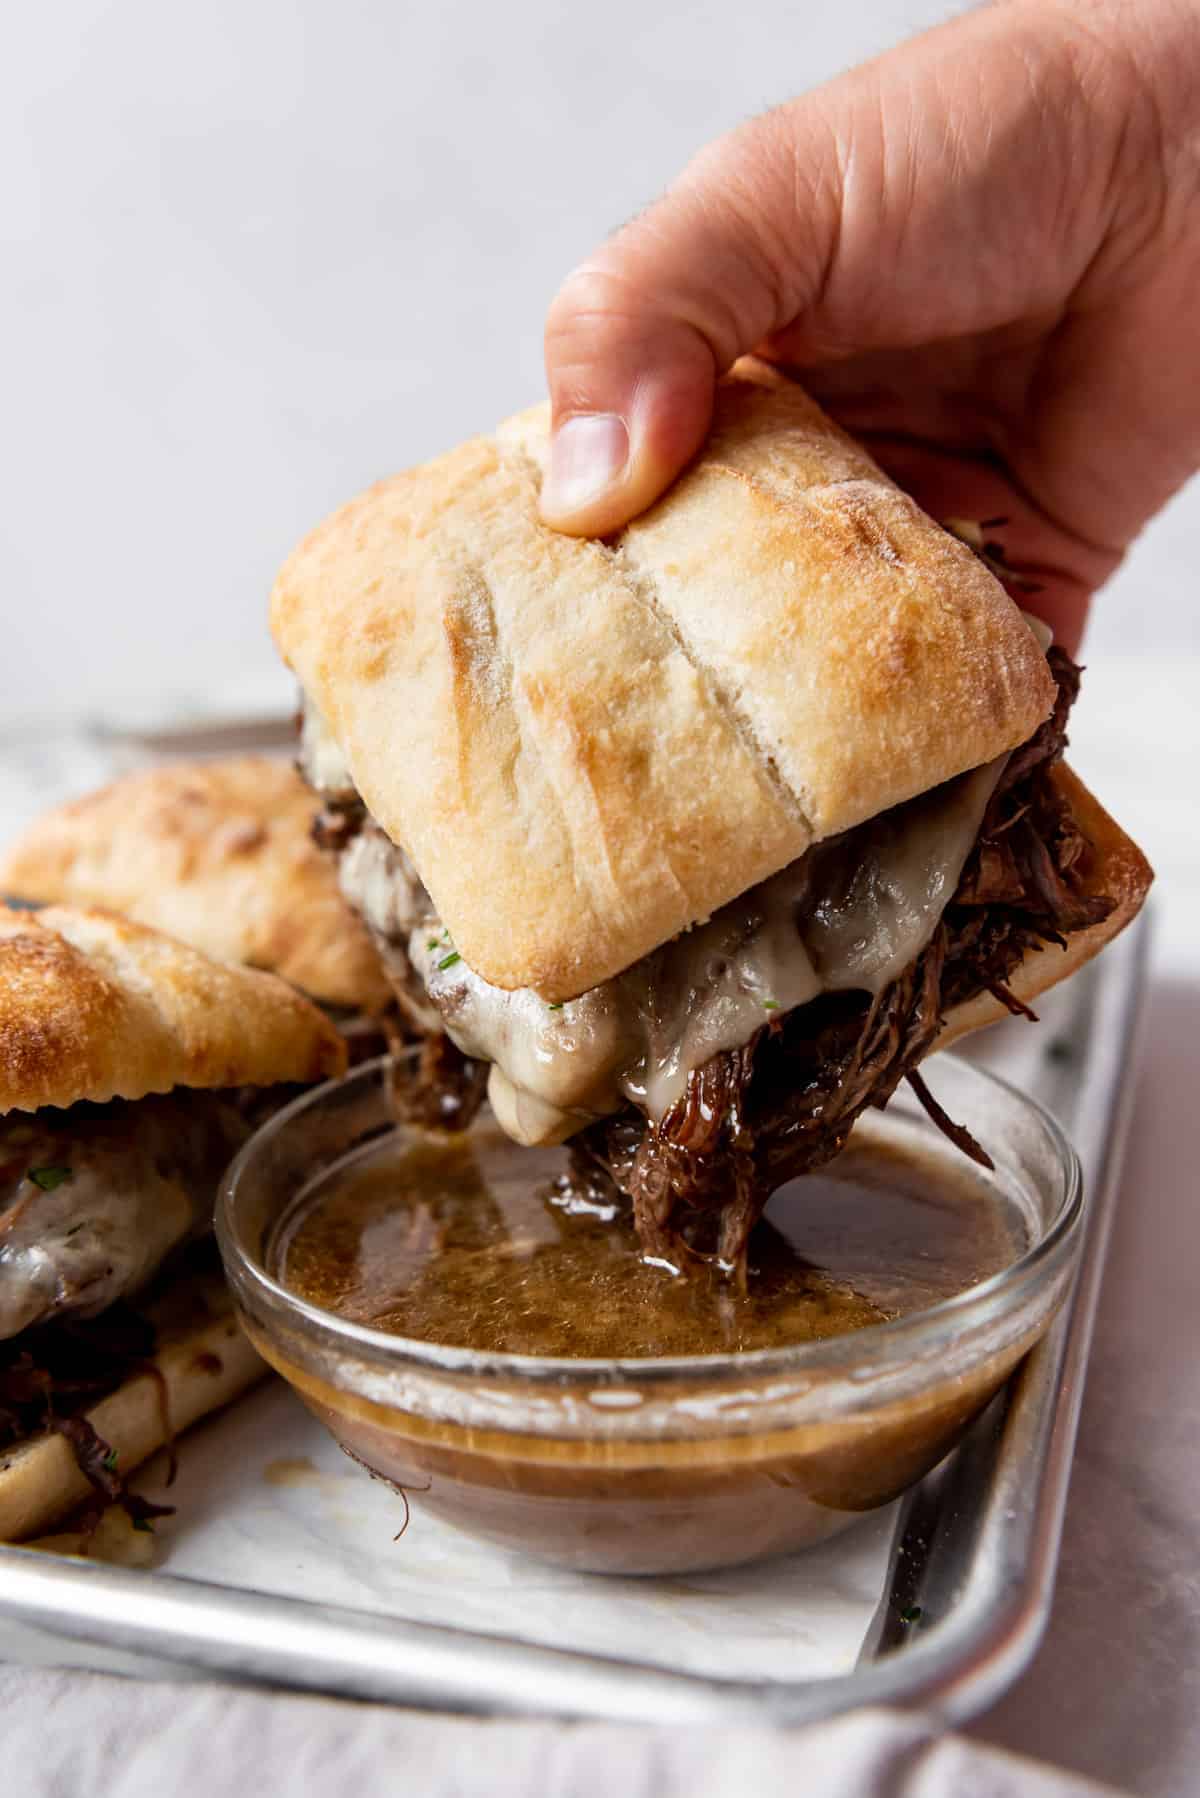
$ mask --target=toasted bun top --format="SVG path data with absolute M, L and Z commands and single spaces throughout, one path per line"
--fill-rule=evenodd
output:
M 312 791 L 289 764 L 250 755 L 207 762 L 181 763 L 133 773 L 38 818 L 0 860 L 0 893 L 32 901 L 102 906 L 163 930 L 213 956 L 274 971 L 320 1000 L 375 1012 L 387 1006 L 390 990 L 365 928 L 339 892 L 334 862 L 310 838 L 316 806 Z
M 421 468 L 383 482 L 345 507 L 298 546 L 276 582 L 271 615 L 278 643 L 343 751 L 360 792 L 377 820 L 410 854 L 461 954 L 488 981 L 562 1000 L 598 983 L 793 860 L 809 845 L 1015 747 L 1051 709 L 1055 687 L 1032 635 L 1003 589 L 966 547 L 931 522 L 796 385 L 749 361 L 720 385 L 710 443 L 661 501 L 611 542 L 571 539 L 544 528 L 536 513 L 549 416 L 539 407 Z
M 1089 856 L 1081 874 L 1080 891 L 1086 897 L 1104 895 L 1115 901 L 1113 909 L 1100 923 L 1069 933 L 1063 949 L 1050 944 L 1028 955 L 1006 983 L 1013 994 L 1027 1005 L 1088 962 L 1132 921 L 1142 907 L 1154 876 L 1146 857 L 1070 768 L 1059 762 L 1050 776 L 1069 805 L 1073 817 L 1089 844 Z M 946 1048 L 959 1038 L 1008 1015 L 1005 1007 L 989 993 L 983 993 L 951 1010 L 934 1047 Z
M 336 1029 L 317 1008 L 275 976 L 219 963 L 156 931 L 105 912 L 54 907 L 35 914 L 0 908 L 0 1112 L 68 1106 L 82 1100 L 134 1099 L 178 1086 L 221 1087 L 314 1081 L 342 1072 L 346 1049 Z

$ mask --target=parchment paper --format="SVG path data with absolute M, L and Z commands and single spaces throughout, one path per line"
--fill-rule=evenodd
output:
M 348 1459 L 282 1384 L 275 1380 L 183 1440 L 176 1485 L 165 1490 L 161 1456 L 136 1484 L 148 1496 L 177 1506 L 176 1516 L 158 1523 L 164 1571 L 416 1620 L 441 1623 L 717 1675 L 820 1677 L 851 1669 L 882 1590 L 895 1507 L 871 1515 L 820 1548 L 753 1567 L 673 1578 L 631 1579 L 575 1574 L 481 1543 L 413 1507 L 406 1530 L 403 1500 Z

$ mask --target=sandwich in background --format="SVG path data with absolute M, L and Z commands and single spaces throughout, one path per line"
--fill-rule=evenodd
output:
M 195 1419 L 226 1403 L 266 1371 L 240 1332 L 213 1257 L 203 1253 L 220 1174 L 257 1123 L 296 1089 L 344 1071 L 346 1048 L 331 1022 L 301 995 L 273 975 L 219 963 L 164 935 L 106 912 L 54 908 L 30 914 L 0 908 L 0 1541 L 34 1537 L 84 1502 L 121 1502 L 138 1522 L 146 1508 L 126 1490 L 126 1475 Z
M 277 973 L 330 1011 L 351 1038 L 366 1036 L 371 1049 L 384 1047 L 380 1022 L 392 1002 L 391 991 L 369 933 L 338 890 L 335 867 L 312 839 L 318 801 L 291 765 L 258 754 L 172 764 L 132 773 L 41 816 L 0 856 L 0 894 L 31 903 L 104 907 L 172 935 L 212 956 Z
M 503 1128 L 526 1144 L 575 1139 L 580 1180 L 628 1194 L 644 1249 L 665 1258 L 684 1246 L 744 1268 L 748 1234 L 772 1189 L 836 1154 L 860 1113 L 908 1078 L 936 1121 L 970 1154 L 987 1155 L 943 1115 L 916 1068 L 927 1053 L 963 1030 L 1017 1011 L 1099 949 L 1137 912 L 1152 877 L 1144 858 L 1060 761 L 1080 670 L 1041 638 L 980 557 L 924 514 L 791 380 L 749 359 L 720 384 L 709 444 L 656 506 L 604 543 L 564 537 L 541 525 L 537 504 L 550 422 L 543 406 L 361 495 L 306 538 L 277 578 L 271 626 L 305 693 L 303 766 L 339 821 L 342 885 L 370 926 L 402 1003 L 417 1023 L 446 1030 L 462 1057 L 489 1065 L 488 1097 Z

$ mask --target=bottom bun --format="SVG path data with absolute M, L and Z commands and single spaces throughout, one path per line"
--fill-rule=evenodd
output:
M 159 1346 L 148 1365 L 157 1371 L 134 1374 L 83 1414 L 99 1436 L 116 1452 L 118 1472 L 127 1476 L 157 1450 L 206 1415 L 221 1408 L 269 1372 L 242 1332 L 233 1313 L 232 1301 L 218 1273 L 180 1277 L 148 1311 L 159 1332 Z M 93 1491 L 65 1436 L 50 1430 L 0 1453 L 0 1541 L 19 1541 L 41 1534 L 92 1496 Z
M 1028 955 L 1006 984 L 1017 999 L 1030 1006 L 1042 994 L 1083 966 L 1120 932 L 1139 912 L 1153 879 L 1153 870 L 1143 854 L 1069 768 L 1059 763 L 1051 778 L 1093 850 L 1081 889 L 1086 896 L 1105 895 L 1117 901 L 1109 915 L 1098 924 L 1070 934 L 1063 949 L 1050 944 Z M 989 993 L 983 993 L 950 1011 L 933 1049 L 941 1050 L 969 1033 L 1010 1015 L 1006 1007 Z

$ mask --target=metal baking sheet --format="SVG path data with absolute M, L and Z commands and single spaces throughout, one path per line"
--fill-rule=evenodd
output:
M 1120 1168 L 1144 984 L 1147 926 L 1140 920 L 1098 962 L 1044 1002 L 1042 1026 L 1002 1025 L 973 1048 L 973 1057 L 1037 1094 L 1057 1113 L 1080 1150 L 1089 1195 L 1081 1266 L 1072 1296 L 1053 1328 L 955 1452 L 897 1507 L 890 1548 L 877 1554 L 882 1573 L 874 1616 L 853 1669 L 823 1677 L 724 1677 L 692 1667 L 625 1659 L 398 1616 L 378 1607 L 357 1609 L 163 1572 L 128 1571 L 17 1548 L 0 1548 L 0 1653 L 21 1658 L 122 1671 L 216 1676 L 439 1708 L 662 1722 L 729 1719 L 801 1723 L 866 1703 L 921 1704 L 959 1722 L 990 1705 L 1028 1662 L 1048 1614 L 1089 1343 Z M 784 1628 L 789 1581 L 778 1563 Z M 869 1538 L 864 1537 L 862 1568 L 872 1567 Z

